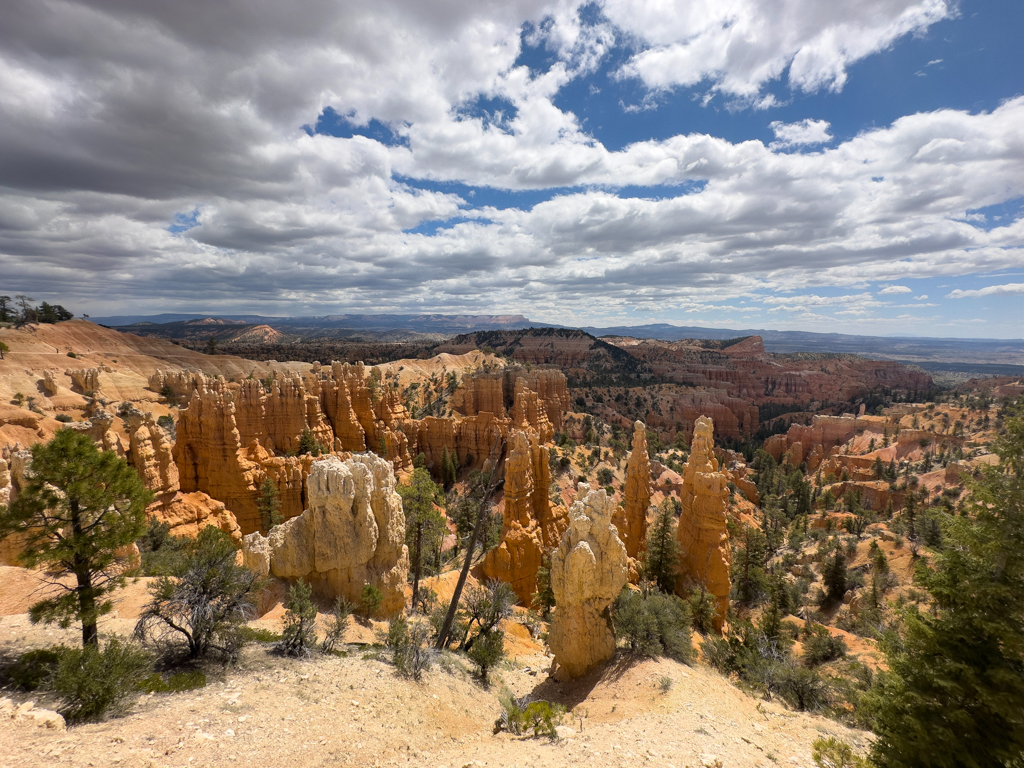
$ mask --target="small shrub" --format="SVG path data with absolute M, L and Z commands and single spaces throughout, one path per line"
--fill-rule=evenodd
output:
M 499 699 L 502 707 L 501 713 L 495 723 L 495 732 L 503 730 L 514 735 L 522 735 L 532 730 L 534 737 L 545 736 L 557 738 L 557 726 L 565 715 L 565 708 L 559 704 L 552 704 L 545 700 L 532 700 L 529 696 L 516 698 L 506 691 Z
M 504 631 L 497 629 L 493 629 L 477 636 L 467 654 L 471 660 L 477 665 L 481 679 L 485 684 L 489 682 L 489 673 L 504 657 Z
M 719 672 L 726 673 L 730 672 L 733 667 L 733 653 L 729 643 L 726 639 L 715 636 L 709 636 L 700 644 L 701 652 L 708 664 Z
M 662 694 L 666 694 L 670 691 L 673 686 L 674 682 L 672 678 L 668 676 L 662 676 L 659 680 L 659 689 Z
M 255 642 L 267 644 L 281 642 L 282 635 L 265 628 L 259 627 L 244 626 L 240 628 L 239 633 L 240 638 L 243 643 L 250 643 Z
M 68 351 L 70 352 L 67 352 L 67 357 L 72 358 L 76 358 L 78 357 L 76 353 L 72 351 Z
M 49 686 L 62 701 L 61 712 L 68 722 L 97 720 L 108 714 L 119 714 L 126 710 L 137 691 L 139 683 L 151 668 L 150 656 L 139 647 L 113 638 L 101 652 L 90 647 L 82 649 L 68 649 L 60 653 L 60 659 L 50 679 Z
M 141 559 L 140 576 L 162 576 L 169 575 L 180 565 L 180 561 L 194 548 L 195 540 L 187 537 L 171 536 L 169 524 L 150 517 L 146 533 L 136 543 L 140 551 Z
M 386 642 L 386 646 L 391 654 L 392 662 L 401 675 L 416 680 L 420 680 L 424 671 L 429 669 L 433 662 L 433 649 L 429 647 L 430 627 L 420 621 L 410 625 L 404 614 L 399 612 L 390 619 Z
M 324 638 L 321 643 L 321 651 L 325 653 L 331 653 L 335 651 L 336 647 L 344 642 L 344 637 L 352 611 L 352 605 L 345 598 L 338 596 L 335 601 L 329 626 Z
M 278 647 L 281 653 L 291 656 L 308 656 L 316 644 L 316 634 L 315 627 L 318 610 L 312 600 L 312 586 L 301 579 L 290 587 L 283 622 L 284 626 L 282 639 Z
M 163 575 L 150 588 L 152 597 L 135 627 L 136 637 L 146 642 L 151 642 L 168 651 L 183 640 L 187 643 L 188 657 L 192 659 L 202 658 L 214 649 L 229 659 L 234 658 L 241 643 L 239 628 L 253 614 L 252 597 L 261 588 L 261 581 L 253 571 L 236 564 L 236 549 L 227 534 L 212 526 L 207 526 L 179 558 L 175 559 L 167 575 Z
M 707 591 L 697 590 L 691 594 L 687 601 L 690 610 L 693 629 L 705 635 L 713 631 L 713 623 L 717 613 L 717 608 L 714 596 Z
M 178 399 L 172 386 L 168 384 L 164 384 L 159 391 L 159 395 L 170 405 L 175 407 L 178 403 Z
M 827 739 L 821 738 L 816 739 L 812 746 L 812 757 L 816 765 L 820 768 L 869 768 L 869 762 L 854 753 L 850 745 L 833 737 Z
M 379 588 L 371 584 L 365 584 L 361 594 L 361 603 L 364 614 L 367 618 L 371 618 L 376 615 L 383 600 L 383 593 Z
M 829 686 L 827 682 L 817 671 L 789 663 L 778 664 L 775 670 L 775 688 L 785 701 L 795 709 L 803 711 L 815 711 L 827 705 L 829 698 Z
M 25 691 L 35 691 L 45 684 L 60 661 L 61 654 L 68 649 L 62 646 L 33 650 L 20 655 L 14 663 L 5 672 L 7 677 L 16 688 Z
M 70 423 L 73 421 L 72 417 L 66 414 L 60 414 L 55 416 L 55 420 L 62 423 Z
M 688 605 L 678 597 L 657 592 L 644 595 L 625 588 L 613 606 L 613 619 L 617 637 L 625 640 L 632 655 L 655 658 L 664 656 L 683 662 L 689 662 L 692 657 L 691 634 L 691 620 Z
M 802 659 L 807 666 L 812 667 L 844 657 L 848 649 L 843 638 L 839 636 L 833 636 L 824 626 L 815 626 L 804 642 Z

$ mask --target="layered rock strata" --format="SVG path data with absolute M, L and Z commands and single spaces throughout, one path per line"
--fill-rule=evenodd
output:
M 409 561 L 405 540 L 405 519 L 392 468 L 386 460 L 371 454 L 362 454 L 343 461 L 334 455 L 314 462 L 307 481 L 308 507 L 302 514 L 274 528 L 267 537 L 254 532 L 243 538 L 243 560 L 258 573 L 292 581 L 302 579 L 312 584 L 316 595 L 327 599 L 340 596 L 358 604 L 365 584 L 372 584 L 384 593 L 379 615 L 387 616 L 403 608 Z
M 635 559 L 646 547 L 647 513 L 652 493 L 651 480 L 651 465 L 647 449 L 646 428 L 643 422 L 635 421 L 632 449 L 627 460 L 624 493 L 624 505 L 616 511 L 613 519 L 629 557 Z
M 714 424 L 710 418 L 700 417 L 696 422 L 690 455 L 683 469 L 683 488 L 680 496 L 682 507 L 678 528 L 678 537 L 681 548 L 679 592 L 684 595 L 702 588 L 714 596 L 716 604 L 716 616 L 713 623 L 717 632 L 722 630 L 729 605 L 731 553 L 727 528 L 726 500 L 729 494 L 727 473 L 719 471 L 718 461 L 715 457 L 713 440 Z
M 609 607 L 628 580 L 628 559 L 625 548 L 611 519 L 614 505 L 603 489 L 591 490 L 587 483 L 579 483 L 578 496 L 569 511 L 569 525 L 552 557 L 551 568 L 551 583 L 557 606 L 551 622 L 548 641 L 560 673 L 569 677 L 579 677 L 614 655 L 616 645 Z

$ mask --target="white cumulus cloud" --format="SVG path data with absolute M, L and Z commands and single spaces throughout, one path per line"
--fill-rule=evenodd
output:
M 980 289 L 968 290 L 955 289 L 947 295 L 947 298 L 959 299 L 960 298 L 978 298 L 993 295 L 1001 295 L 1024 294 L 1024 283 L 1012 283 L 1008 284 L 988 286 Z
M 906 286 L 898 285 L 890 285 L 878 292 L 882 295 L 901 294 L 912 293 L 912 289 Z
M 770 145 L 771 149 L 827 143 L 833 139 L 829 132 L 830 122 L 822 120 L 803 119 L 805 120 L 789 124 L 774 120 L 769 126 L 775 134 L 777 140 Z

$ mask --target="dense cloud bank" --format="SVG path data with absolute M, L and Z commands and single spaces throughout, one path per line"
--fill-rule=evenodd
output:
M 237 308 L 342 306 L 350 310 L 514 310 L 568 321 L 610 318 L 628 309 L 700 310 L 715 301 L 753 300 L 782 285 L 802 293 L 761 309 L 817 317 L 816 288 L 851 285 L 846 310 L 864 313 L 880 298 L 860 295 L 866 282 L 997 271 L 1022 264 L 1022 219 L 1000 226 L 979 226 L 968 212 L 1024 195 L 1024 99 L 1017 97 L 988 112 L 939 111 L 912 115 L 836 144 L 823 120 L 771 124 L 777 142 L 737 142 L 689 133 L 609 151 L 554 101 L 561 87 L 593 70 L 613 50 L 628 50 L 615 75 L 650 93 L 696 85 L 751 110 L 770 106 L 781 81 L 794 91 L 842 90 L 850 64 L 952 14 L 945 2 L 880 0 L 832 7 L 808 0 L 677 4 L 605 0 L 596 11 L 566 2 L 354 2 L 250 3 L 10 0 L 0 28 L 0 264 L 4 284 L 25 292 L 58 292 L 97 309 L 145 305 Z M 511 190 L 559 190 L 534 206 L 496 208 L 476 204 L 462 186 L 456 195 L 439 182 Z M 328 106 L 354 125 L 385 124 L 393 140 L 323 135 L 309 130 Z M 555 60 L 543 71 L 516 63 L 524 44 L 545 46 Z M 470 109 L 481 97 L 509 105 L 506 115 L 485 117 Z

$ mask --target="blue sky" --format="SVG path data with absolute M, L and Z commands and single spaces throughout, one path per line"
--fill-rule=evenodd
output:
M 27 292 L 95 315 L 145 311 L 258 312 L 274 314 L 381 312 L 521 313 L 545 322 L 603 324 L 655 322 L 863 333 L 1018 338 L 1024 335 L 1024 288 L 1024 3 L 881 0 L 846 5 L 702 0 L 671 6 L 640 0 L 573 4 L 520 0 L 491 7 L 472 2 L 355 2 L 336 7 L 300 3 L 289 11 L 240 5 L 231 24 L 198 0 L 176 8 L 116 12 L 99 2 L 69 2 L 48 16 L 27 0 L 0 37 L 0 99 L 8 124 L 0 129 L 0 265 L 4 292 Z M 65 33 L 71 26 L 88 32 L 72 41 Z

